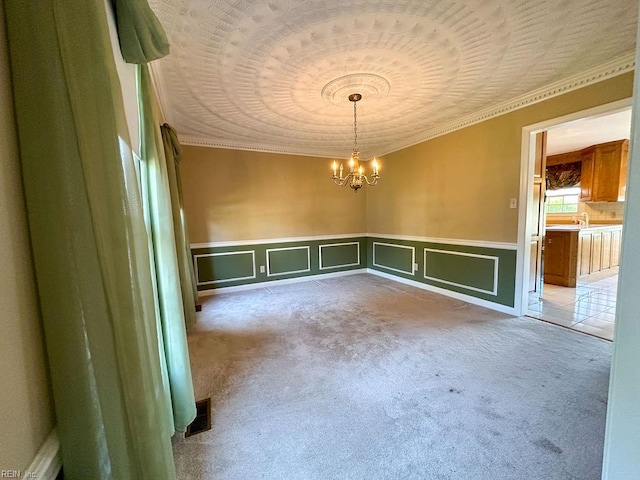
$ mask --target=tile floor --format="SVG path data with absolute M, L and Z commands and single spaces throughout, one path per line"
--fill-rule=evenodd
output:
M 548 284 L 544 284 L 543 294 L 539 299 L 531 297 L 527 315 L 542 320 L 609 340 L 613 340 L 613 335 L 618 277 L 617 273 L 607 277 L 585 281 L 579 281 L 575 289 Z

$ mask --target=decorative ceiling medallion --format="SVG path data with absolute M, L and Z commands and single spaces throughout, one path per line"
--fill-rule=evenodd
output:
M 348 100 L 349 95 L 353 92 L 357 91 L 369 100 L 374 100 L 388 95 L 391 89 L 390 82 L 385 78 L 379 75 L 368 73 L 356 73 L 339 77 L 328 82 L 322 89 L 321 94 L 323 99 L 335 105 L 341 104 Z

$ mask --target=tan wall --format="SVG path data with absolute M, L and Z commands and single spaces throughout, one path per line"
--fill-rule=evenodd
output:
M 509 199 L 519 196 L 522 127 L 631 96 L 633 75 L 628 73 L 489 120 L 382 157 L 381 183 L 375 188 L 365 188 L 357 194 L 334 186 L 330 180 L 330 163 L 329 159 L 185 146 L 182 167 L 186 214 L 189 225 L 190 240 L 194 243 L 366 232 L 401 235 L 508 242 L 516 242 L 518 209 L 509 209 Z
M 230 150 L 202 147 L 185 146 L 181 166 L 185 209 L 191 243 L 339 234 L 366 233 L 366 205 L 367 187 L 355 194 L 349 187 L 339 188 L 331 182 L 331 160 L 321 158 Z
M 0 470 L 24 470 L 31 462 L 54 425 L 54 414 L 46 367 L 41 321 L 39 315 L 26 220 L 16 143 L 8 70 L 3 11 L 0 5 L 0 242 L 0 379 Z
M 368 232 L 417 236 L 506 242 L 516 242 L 518 209 L 509 209 L 509 199 L 519 197 L 522 127 L 631 96 L 633 75 L 628 73 L 480 123 L 388 155 L 381 159 L 383 165 L 381 184 L 368 193 Z

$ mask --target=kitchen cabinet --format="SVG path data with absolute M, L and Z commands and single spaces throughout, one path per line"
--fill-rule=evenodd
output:
M 617 230 L 612 230 L 611 247 L 611 259 L 610 263 L 611 267 L 619 266 L 621 245 L 621 238 L 622 230 L 621 229 Z
M 613 268 L 619 266 L 621 242 L 622 225 L 613 225 L 609 226 L 605 226 L 579 229 L 578 252 L 579 263 L 578 276 L 584 276 Z
M 592 235 L 580 235 L 579 238 L 578 251 L 579 265 L 578 276 L 582 276 L 587 275 L 591 272 L 591 253 Z
M 611 268 L 611 251 L 612 231 L 603 231 L 601 234 L 601 256 L 600 260 L 601 270 L 605 270 Z
M 548 156 L 546 167 L 576 163 L 581 164 L 580 185 L 581 190 L 580 197 L 580 202 L 610 202 L 623 201 L 626 193 L 626 183 L 628 164 L 628 156 L 629 140 L 619 140 L 590 146 L 581 150 Z
M 545 283 L 575 288 L 577 279 L 582 277 L 619 266 L 621 241 L 622 225 L 607 225 L 582 228 L 576 225 L 547 226 L 545 237 L 544 262 L 544 279 Z
M 575 287 L 577 278 L 578 240 L 579 236 L 579 227 L 559 230 L 551 229 L 547 230 L 544 243 L 544 282 L 550 284 L 559 285 L 569 287 Z
M 582 155 L 581 173 L 580 182 L 580 201 L 586 202 L 587 201 L 591 201 L 593 197 L 593 182 L 595 159 L 595 150 L 592 146 L 589 150 Z
M 581 170 L 581 191 L 580 200 L 584 202 L 612 202 L 624 200 L 626 191 L 626 183 L 628 163 L 628 140 L 620 140 L 596 145 L 581 150 L 582 165 Z
M 591 235 L 590 263 L 590 273 L 598 272 L 602 270 L 601 258 L 602 254 L 602 236 L 600 232 L 595 233 L 586 233 L 583 235 Z

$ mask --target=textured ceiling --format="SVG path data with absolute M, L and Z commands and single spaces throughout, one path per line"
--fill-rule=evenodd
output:
M 172 53 L 152 66 L 166 119 L 175 126 L 183 142 L 225 147 L 335 157 L 347 157 L 353 144 L 353 107 L 346 97 L 352 92 L 364 95 L 358 106 L 358 137 L 363 159 L 396 150 L 424 139 L 427 131 L 634 52 L 637 0 L 474 0 L 461 2 L 430 0 L 153 0 L 149 1 L 168 34 Z

